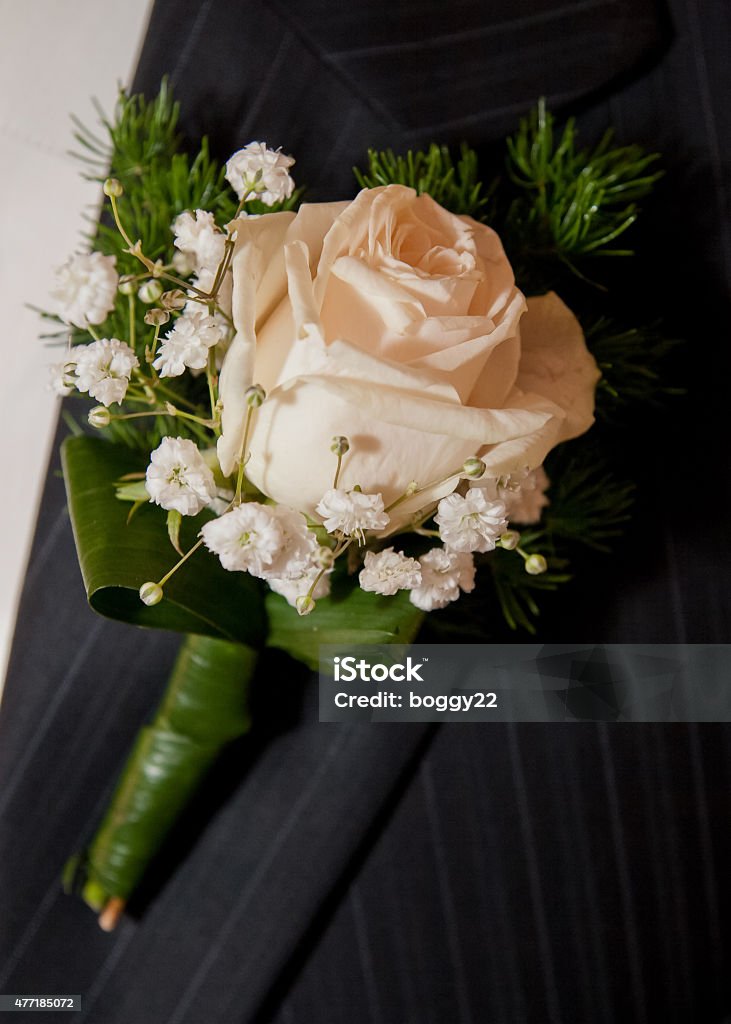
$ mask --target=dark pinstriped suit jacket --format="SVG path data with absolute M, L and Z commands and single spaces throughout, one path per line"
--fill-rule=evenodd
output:
M 97 620 L 84 604 L 60 481 L 50 473 L 24 593 L 0 726 L 0 992 L 82 993 L 81 1021 L 97 1024 L 451 1024 L 719 1022 L 729 1013 L 731 737 L 728 726 L 452 725 L 442 727 L 318 725 L 313 688 L 272 657 L 258 690 L 256 733 L 228 754 L 137 908 L 112 936 L 102 935 L 82 903 L 59 892 L 60 865 L 90 835 L 131 739 L 160 692 L 177 639 Z M 649 414 L 627 457 L 642 480 L 644 497 L 630 538 L 590 607 L 581 592 L 544 628 L 543 639 L 593 641 L 728 641 L 727 449 L 719 411 L 728 394 L 730 75 L 731 12 L 723 0 L 673 0 L 667 12 L 647 0 L 511 0 L 405 3 L 261 0 L 157 0 L 135 85 L 153 92 L 162 72 L 170 72 L 190 138 L 207 131 L 222 157 L 253 137 L 294 152 L 312 198 L 339 198 L 353 191 L 348 169 L 369 146 L 469 139 L 478 146 L 500 137 L 539 95 L 576 110 L 587 136 L 612 121 L 622 137 L 665 152 L 669 173 L 644 227 L 652 249 L 640 276 L 654 308 L 663 307 L 690 343 L 681 362 L 689 399 L 661 422 Z

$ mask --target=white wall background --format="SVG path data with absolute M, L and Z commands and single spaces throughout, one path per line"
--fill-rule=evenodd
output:
M 45 348 L 39 337 L 41 328 L 38 316 L 24 307 L 27 302 L 43 307 L 52 281 L 53 269 L 80 245 L 84 212 L 94 212 L 99 202 L 98 187 L 81 179 L 78 164 L 66 152 L 73 146 L 71 112 L 88 125 L 96 120 L 90 97 L 96 97 L 108 112 L 113 108 L 118 83 L 130 83 L 152 0 L 125 0 L 122 4 L 99 0 L 0 0 L 0 231 L 0 308 L 3 312 L 0 371 L 0 479 L 3 488 L 0 531 L 0 692 L 13 629 L 17 602 L 25 570 L 57 412 L 57 398 L 47 390 L 47 363 L 59 360 L 54 349 Z

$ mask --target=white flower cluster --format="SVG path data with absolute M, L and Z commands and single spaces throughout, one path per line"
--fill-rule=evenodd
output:
M 250 195 L 271 206 L 290 197 L 294 189 L 294 182 L 289 173 L 289 169 L 295 162 L 292 157 L 284 155 L 280 151 L 268 149 L 263 142 L 252 142 L 231 156 L 226 165 L 226 177 L 240 199 Z
M 228 328 L 225 319 L 218 314 L 209 315 L 203 307 L 194 304 L 193 308 L 187 308 L 176 321 L 172 329 L 163 340 L 153 365 L 159 372 L 161 377 L 173 377 L 182 375 L 186 369 L 200 370 L 205 368 L 208 360 L 209 350 L 225 340 L 228 332 Z
M 439 502 L 438 511 L 434 518 L 446 548 L 459 552 L 488 552 L 494 550 L 498 539 L 507 528 L 506 508 L 503 502 L 490 500 L 483 489 L 479 487 L 470 487 L 464 496 L 454 493 Z
M 359 576 L 361 589 L 390 597 L 402 589 L 410 591 L 410 601 L 421 610 L 430 611 L 442 608 L 459 598 L 461 592 L 469 592 L 474 589 L 475 566 L 472 555 L 436 547 L 427 552 L 416 561 L 391 547 L 377 553 L 369 552 L 365 556 L 364 567 Z
M 133 370 L 139 366 L 139 362 L 133 350 L 125 343 L 116 338 L 108 339 L 104 338 L 87 345 L 77 345 L 70 350 L 65 361 L 52 367 L 52 386 L 60 395 L 69 394 L 72 388 L 89 395 L 107 407 L 114 403 L 121 403 L 125 397 Z
M 174 243 L 176 248 L 191 259 L 192 267 L 198 275 L 202 271 L 215 272 L 224 255 L 225 243 L 225 236 L 217 227 L 212 213 L 197 209 L 192 213 L 187 211 L 179 215 L 173 223 Z
M 178 511 L 183 515 L 195 515 L 216 499 L 216 488 L 213 474 L 193 441 L 181 438 L 165 437 L 158 448 L 151 453 L 151 461 L 146 472 L 145 485 L 151 501 L 165 509 Z
M 83 329 L 103 322 L 113 308 L 119 280 L 116 271 L 116 260 L 114 256 L 106 256 L 98 252 L 71 256 L 55 273 L 55 284 L 50 294 L 57 304 L 57 313 L 64 322 Z
M 546 493 L 550 483 L 543 467 L 539 467 L 533 470 L 514 473 L 507 477 L 494 481 L 494 493 L 496 498 L 505 504 L 509 522 L 521 525 L 533 525 L 540 521 L 543 509 L 550 503 Z
M 442 608 L 459 598 L 461 592 L 471 592 L 475 585 L 475 567 L 472 555 L 436 547 L 419 558 L 421 570 L 421 584 L 411 591 L 410 600 L 420 609 L 426 612 Z
M 334 488 L 327 491 L 315 509 L 322 518 L 326 530 L 330 533 L 339 533 L 346 538 L 356 538 L 363 544 L 365 531 L 381 531 L 389 524 L 389 517 L 384 508 L 381 494 L 366 494 L 356 490 L 350 491 Z
M 225 570 L 247 572 L 267 582 L 269 587 L 305 615 L 313 608 L 316 600 L 329 594 L 333 558 L 353 542 L 365 543 L 367 533 L 381 535 L 391 522 L 380 494 L 366 494 L 357 489 L 332 488 L 324 494 L 316 510 L 322 521 L 322 528 L 335 536 L 335 549 L 321 546 L 313 528 L 302 513 L 286 506 L 252 501 L 235 503 L 233 493 L 224 508 L 210 468 L 192 440 L 166 437 L 152 455 L 145 482 L 151 501 L 186 515 L 196 515 L 206 506 L 219 516 L 202 527 L 200 536 L 208 549 L 218 556 Z M 474 552 L 491 552 L 504 534 L 506 547 L 513 547 L 518 535 L 508 531 L 505 502 L 490 497 L 488 492 L 516 495 L 530 475 L 529 495 L 548 482 L 542 470 L 513 480 L 492 481 L 486 486 L 468 488 L 464 495 L 454 493 L 440 501 L 435 518 L 444 547 L 434 547 L 416 559 L 392 547 L 366 551 L 358 578 L 362 590 L 386 597 L 408 590 L 411 603 L 427 613 L 444 607 L 475 588 Z M 544 572 L 546 567 L 542 555 L 524 556 L 528 573 Z
M 222 566 L 231 571 L 243 571 L 267 581 L 271 588 L 282 595 L 293 605 L 318 581 L 313 596 L 325 596 L 329 591 L 329 583 L 320 563 L 320 548 L 315 535 L 309 528 L 305 517 L 299 512 L 281 505 L 265 505 L 255 502 L 247 502 L 239 505 L 218 518 L 204 525 L 200 533 L 207 548 L 219 556 Z

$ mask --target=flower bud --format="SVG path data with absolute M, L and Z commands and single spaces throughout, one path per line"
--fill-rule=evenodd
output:
M 266 397 L 266 393 L 262 386 L 257 384 L 258 385 L 253 385 L 246 390 L 245 397 L 247 405 L 251 408 L 257 408 L 261 406 Z
M 545 557 L 539 554 L 532 554 L 525 560 L 525 571 L 531 575 L 539 575 L 547 571 L 547 563 Z
M 88 417 L 88 421 L 90 425 L 96 428 L 102 428 L 108 426 L 111 421 L 111 415 L 108 409 L 103 406 L 96 406 L 90 410 Z
M 296 599 L 296 609 L 300 616 L 305 616 L 310 614 L 314 610 L 316 602 L 308 592 L 307 594 L 301 595 Z
M 469 457 L 464 463 L 462 469 L 462 474 L 468 479 L 476 480 L 481 478 L 484 474 L 486 470 L 486 465 L 483 460 L 476 457 Z
M 157 583 L 149 581 L 140 586 L 139 594 L 141 601 L 148 606 L 153 606 L 159 603 L 163 597 L 163 588 Z
M 334 563 L 334 553 L 332 549 L 326 546 L 321 546 L 317 554 L 316 559 L 317 564 L 324 569 L 330 569 Z
M 122 196 L 124 192 L 121 182 L 115 178 L 107 178 L 103 184 L 103 191 L 106 196 L 111 197 L 118 198 Z
M 163 287 L 159 280 L 154 279 L 143 282 L 139 289 L 138 296 L 141 301 L 146 304 L 151 304 L 159 299 L 163 291 Z
M 179 289 L 175 289 L 162 293 L 160 300 L 163 306 L 167 309 L 182 309 L 188 301 L 188 297 Z
M 131 278 L 121 278 L 118 289 L 121 294 L 128 296 L 135 293 L 136 288 L 136 284 Z
M 520 533 L 511 529 L 504 531 L 500 537 L 500 545 L 507 550 L 514 550 L 517 546 L 520 540 Z
M 170 319 L 170 313 L 166 310 L 158 308 L 148 310 L 145 314 L 144 320 L 147 325 L 156 327 L 165 325 Z
M 348 452 L 350 447 L 348 439 L 343 436 L 334 436 L 331 445 L 331 451 L 338 456 L 343 456 Z
M 72 361 L 69 361 L 64 364 L 62 378 L 62 387 L 72 390 L 76 387 L 77 379 L 75 375 L 76 363 Z
M 194 271 L 195 267 L 195 263 L 193 255 L 179 251 L 176 251 L 172 258 L 172 265 L 178 275 L 186 277 Z

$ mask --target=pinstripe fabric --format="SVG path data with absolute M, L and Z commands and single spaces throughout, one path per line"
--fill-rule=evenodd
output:
M 96 1024 L 543 1024 L 547 1022 L 705 1024 L 729 1015 L 731 753 L 727 726 L 446 726 L 434 732 L 415 726 L 318 726 L 312 688 L 270 659 L 258 693 L 257 732 L 226 756 L 142 896 L 137 911 L 112 937 L 99 934 L 88 911 L 57 888 L 62 861 L 90 835 L 132 737 L 159 693 L 177 641 L 96 620 L 84 606 L 59 480 L 50 475 L 23 599 L 0 726 L 0 991 L 80 991 L 85 1004 L 79 1020 Z M 580 592 L 557 619 L 547 617 L 544 638 L 588 640 L 728 640 L 731 630 L 719 567 L 730 565 L 725 525 L 728 483 L 715 477 L 727 458 L 717 425 L 729 365 L 720 325 L 728 324 L 729 238 L 729 11 L 725 3 L 673 0 L 671 26 L 653 3 L 530 0 L 370 3 L 157 0 L 136 85 L 152 90 L 167 70 L 183 105 L 184 129 L 193 139 L 206 130 L 222 155 L 254 136 L 294 152 L 312 198 L 335 198 L 352 190 L 348 169 L 369 144 L 401 146 L 438 137 L 489 144 L 541 93 L 573 105 L 587 134 L 614 122 L 622 138 L 642 140 L 670 155 L 663 199 L 646 215 L 645 230 L 652 252 L 638 274 L 638 295 L 669 308 L 694 346 L 680 364 L 691 393 L 675 424 L 646 418 L 626 456 L 646 485 L 637 526 L 590 605 Z M 703 528 L 690 530 L 677 493 L 703 499 Z
M 702 856 L 702 818 L 690 780 L 695 766 L 719 768 L 720 745 L 728 740 L 723 729 L 704 726 L 703 750 L 692 749 L 688 727 L 512 726 L 523 767 L 517 775 L 509 757 L 510 727 L 495 725 L 486 743 L 485 727 L 442 727 L 419 776 L 439 780 L 431 794 L 416 782 L 408 790 L 388 830 L 378 840 L 354 883 L 367 917 L 356 926 L 344 900 L 287 997 L 287 1011 L 295 1021 L 377 1021 L 363 1009 L 366 962 L 358 953 L 365 927 L 368 974 L 375 972 L 384 1021 L 439 1024 L 466 1019 L 501 1024 L 521 1022 L 719 1022 L 729 1005 L 729 883 L 722 877 L 714 912 L 722 933 L 716 936 L 703 895 L 708 879 Z M 703 792 L 716 828 L 713 849 L 715 873 L 728 861 L 728 776 L 718 776 Z M 283 1014 L 256 1018 L 284 1022 Z M 459 970 L 454 969 L 454 948 L 459 949 Z

